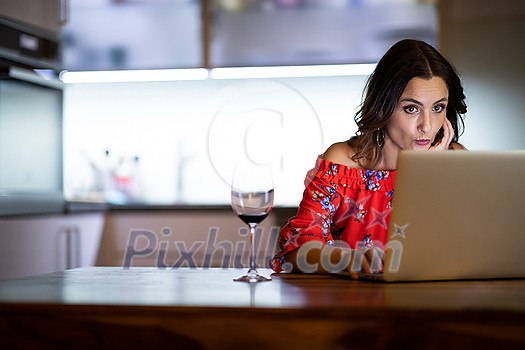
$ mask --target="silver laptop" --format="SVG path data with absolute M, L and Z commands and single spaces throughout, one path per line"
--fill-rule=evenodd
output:
M 406 151 L 401 153 L 398 160 L 398 166 L 383 273 L 362 276 L 389 281 L 405 281 L 516 278 L 525 277 L 525 151 L 495 151 L 487 152 L 475 151 L 421 152 Z

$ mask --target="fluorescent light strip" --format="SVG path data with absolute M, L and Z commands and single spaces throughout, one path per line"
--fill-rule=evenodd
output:
M 348 64 L 346 65 L 321 65 L 299 66 L 284 66 L 262 67 L 237 67 L 215 68 L 210 71 L 209 77 L 213 79 L 240 79 L 263 78 L 275 78 L 298 77 L 315 77 L 338 76 L 344 76 L 367 75 L 371 74 L 375 68 L 376 64 Z
M 326 65 L 292 66 L 252 67 L 236 67 L 214 68 L 209 70 L 204 68 L 186 69 L 144 70 L 100 71 L 91 71 L 73 72 L 65 71 L 60 74 L 60 79 L 65 83 L 95 83 L 128 82 L 167 81 L 198 80 L 203 80 L 208 78 L 215 79 L 243 79 L 266 78 L 314 77 L 341 76 L 353 76 L 368 75 L 372 73 L 375 68 L 376 64 L 348 64 L 346 65 Z
M 205 80 L 208 76 L 208 70 L 204 68 L 197 68 L 195 69 L 170 69 L 148 70 L 133 70 L 111 71 L 91 71 L 73 72 L 65 71 L 60 74 L 60 79 L 65 83 L 96 83 L 119 82 L 136 82 L 159 81 L 170 81 L 193 80 Z

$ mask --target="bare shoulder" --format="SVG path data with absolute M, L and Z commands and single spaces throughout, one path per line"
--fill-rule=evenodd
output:
M 340 142 L 332 144 L 327 150 L 323 153 L 322 158 L 330 162 L 345 165 L 352 167 L 360 167 L 356 162 L 352 160 L 352 156 L 355 154 L 355 150 L 346 142 Z
M 454 150 L 466 150 L 468 149 L 461 144 L 462 143 L 457 142 L 453 142 L 449 145 L 449 149 Z

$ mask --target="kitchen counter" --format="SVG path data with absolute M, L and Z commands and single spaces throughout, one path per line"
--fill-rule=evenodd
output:
M 64 200 L 62 193 L 12 193 L 0 192 L 0 218 L 42 215 L 63 214 L 83 212 L 104 211 L 108 210 L 108 204 L 101 202 L 75 201 L 70 201 Z
M 0 191 L 0 218 L 2 217 L 24 215 L 32 215 L 49 214 L 62 213 L 64 210 L 64 200 L 61 192 L 51 193 L 19 193 Z
M 99 211 L 107 211 L 109 207 L 108 203 L 102 202 L 98 202 L 78 201 L 64 201 L 64 212 L 67 213 L 88 212 Z

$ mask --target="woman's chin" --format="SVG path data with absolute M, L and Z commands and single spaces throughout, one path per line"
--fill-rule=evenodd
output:
M 423 146 L 416 146 L 411 148 L 410 150 L 422 152 L 424 151 L 428 151 L 430 148 L 430 143 L 429 145 Z

